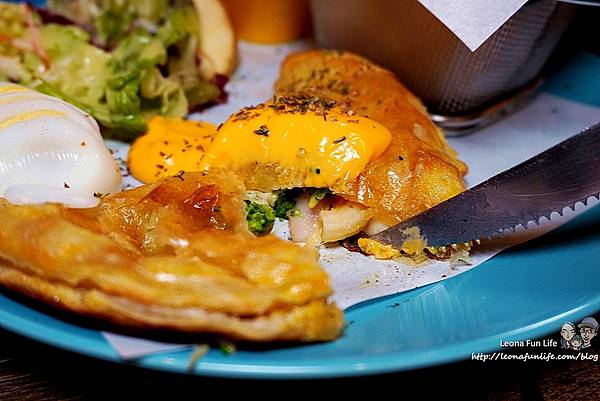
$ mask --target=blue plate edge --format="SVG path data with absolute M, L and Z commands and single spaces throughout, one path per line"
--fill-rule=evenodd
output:
M 486 337 L 438 348 L 433 351 L 414 351 L 409 354 L 398 352 L 390 355 L 368 356 L 361 363 L 341 363 L 330 360 L 329 364 L 303 365 L 270 365 L 232 364 L 213 362 L 204 362 L 200 360 L 193 371 L 166 364 L 162 361 L 169 353 L 151 355 L 130 361 L 121 360 L 106 342 L 106 353 L 99 348 L 91 348 L 72 343 L 67 343 L 66 338 L 43 336 L 44 325 L 38 324 L 43 331 L 27 330 L 18 326 L 19 322 L 14 317 L 0 309 L 0 327 L 27 338 L 67 351 L 110 362 L 129 365 L 148 369 L 180 374 L 221 378 L 281 380 L 286 379 L 308 379 L 335 378 L 372 375 L 419 369 L 445 364 L 467 359 L 474 353 L 486 353 L 501 350 L 500 341 L 521 341 L 540 338 L 556 332 L 565 321 L 576 321 L 600 311 L 600 296 L 586 304 L 554 316 L 541 322 L 537 322 L 525 327 Z M 411 354 L 418 357 L 415 362 L 407 362 L 405 358 Z M 434 283 L 421 288 L 433 286 L 439 283 Z M 429 354 L 425 358 L 422 354 Z M 32 324 L 23 319 L 28 324 Z

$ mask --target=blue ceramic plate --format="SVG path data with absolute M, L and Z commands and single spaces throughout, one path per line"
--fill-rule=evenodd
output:
M 238 351 L 235 355 L 226 356 L 216 349 L 200 360 L 193 373 L 208 376 L 258 378 L 302 378 L 335 377 L 381 373 L 424 367 L 469 358 L 473 352 L 488 352 L 499 348 L 500 340 L 509 341 L 538 338 L 557 331 L 565 321 L 578 321 L 600 310 L 600 207 L 595 207 L 559 229 L 527 244 L 504 252 L 480 266 L 454 278 L 415 290 L 361 304 L 346 312 L 348 326 L 343 337 L 334 342 L 293 347 Z M 45 343 L 79 353 L 116 362 L 120 360 L 98 331 L 71 324 L 26 306 L 0 294 L 0 325 L 7 329 Z M 191 351 L 180 351 L 145 357 L 130 363 L 143 367 L 186 373 Z
M 372 374 L 419 368 L 469 358 L 473 352 L 487 352 L 499 349 L 501 340 L 512 341 L 539 338 L 557 331 L 565 321 L 575 322 L 600 310 L 600 205 L 557 230 L 532 242 L 504 252 L 474 269 L 451 279 L 415 290 L 357 305 L 346 312 L 347 328 L 342 338 L 330 343 L 256 350 L 241 350 L 231 357 L 214 350 L 199 361 L 193 373 L 208 376 L 258 378 L 304 378 L 333 377 Z M 79 353 L 115 362 L 122 362 L 98 331 L 70 323 L 27 306 L 0 293 L 0 326 L 44 343 Z M 186 373 L 190 356 L 190 350 L 148 356 L 129 363 L 148 368 Z M 597 100 L 597 91 L 590 90 L 564 93 L 565 89 L 559 84 L 545 89 L 582 101 L 579 95 L 589 93 Z M 580 77 L 582 69 L 567 74 Z M 584 82 L 596 83 L 592 76 Z

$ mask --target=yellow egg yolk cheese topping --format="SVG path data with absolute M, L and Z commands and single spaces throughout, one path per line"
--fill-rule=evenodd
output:
M 335 102 L 314 97 L 280 97 L 257 106 L 243 109 L 229 118 L 220 128 L 211 146 L 202 160 L 201 167 L 207 169 L 216 167 L 235 170 L 248 168 L 253 165 L 266 165 L 302 173 L 304 187 L 333 187 L 341 181 L 353 181 L 364 169 L 368 162 L 377 158 L 384 152 L 391 142 L 391 133 L 386 127 L 366 117 L 357 115 L 352 111 L 337 106 Z
M 132 176 L 145 183 L 152 183 L 163 177 L 176 175 L 183 171 L 199 171 L 201 158 L 210 145 L 217 132 L 217 126 L 204 122 L 174 119 L 157 116 L 151 119 L 148 124 L 148 132 L 133 143 L 128 156 L 128 166 Z

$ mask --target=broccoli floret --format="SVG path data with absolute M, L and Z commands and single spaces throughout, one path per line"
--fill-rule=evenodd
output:
M 247 204 L 246 209 L 246 218 L 249 230 L 256 235 L 263 235 L 268 233 L 272 230 L 275 218 L 274 210 L 269 205 L 246 201 Z
M 295 207 L 297 198 L 302 192 L 302 188 L 294 188 L 280 191 L 276 200 L 273 207 L 274 211 L 276 217 L 284 219 L 288 218 L 289 211 Z

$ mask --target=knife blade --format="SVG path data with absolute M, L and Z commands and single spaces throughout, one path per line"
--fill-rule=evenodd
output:
M 578 201 L 586 204 L 590 197 L 598 197 L 600 193 L 600 123 L 583 130 L 578 134 L 458 195 L 369 238 L 373 240 L 390 245 L 400 249 L 409 236 L 414 236 L 414 227 L 418 227 L 420 235 L 430 247 L 439 247 L 491 237 L 508 229 L 514 229 L 520 225 L 526 228 L 530 220 L 538 223 L 541 217 L 549 218 L 552 212 L 562 213 L 565 207 L 573 208 Z

